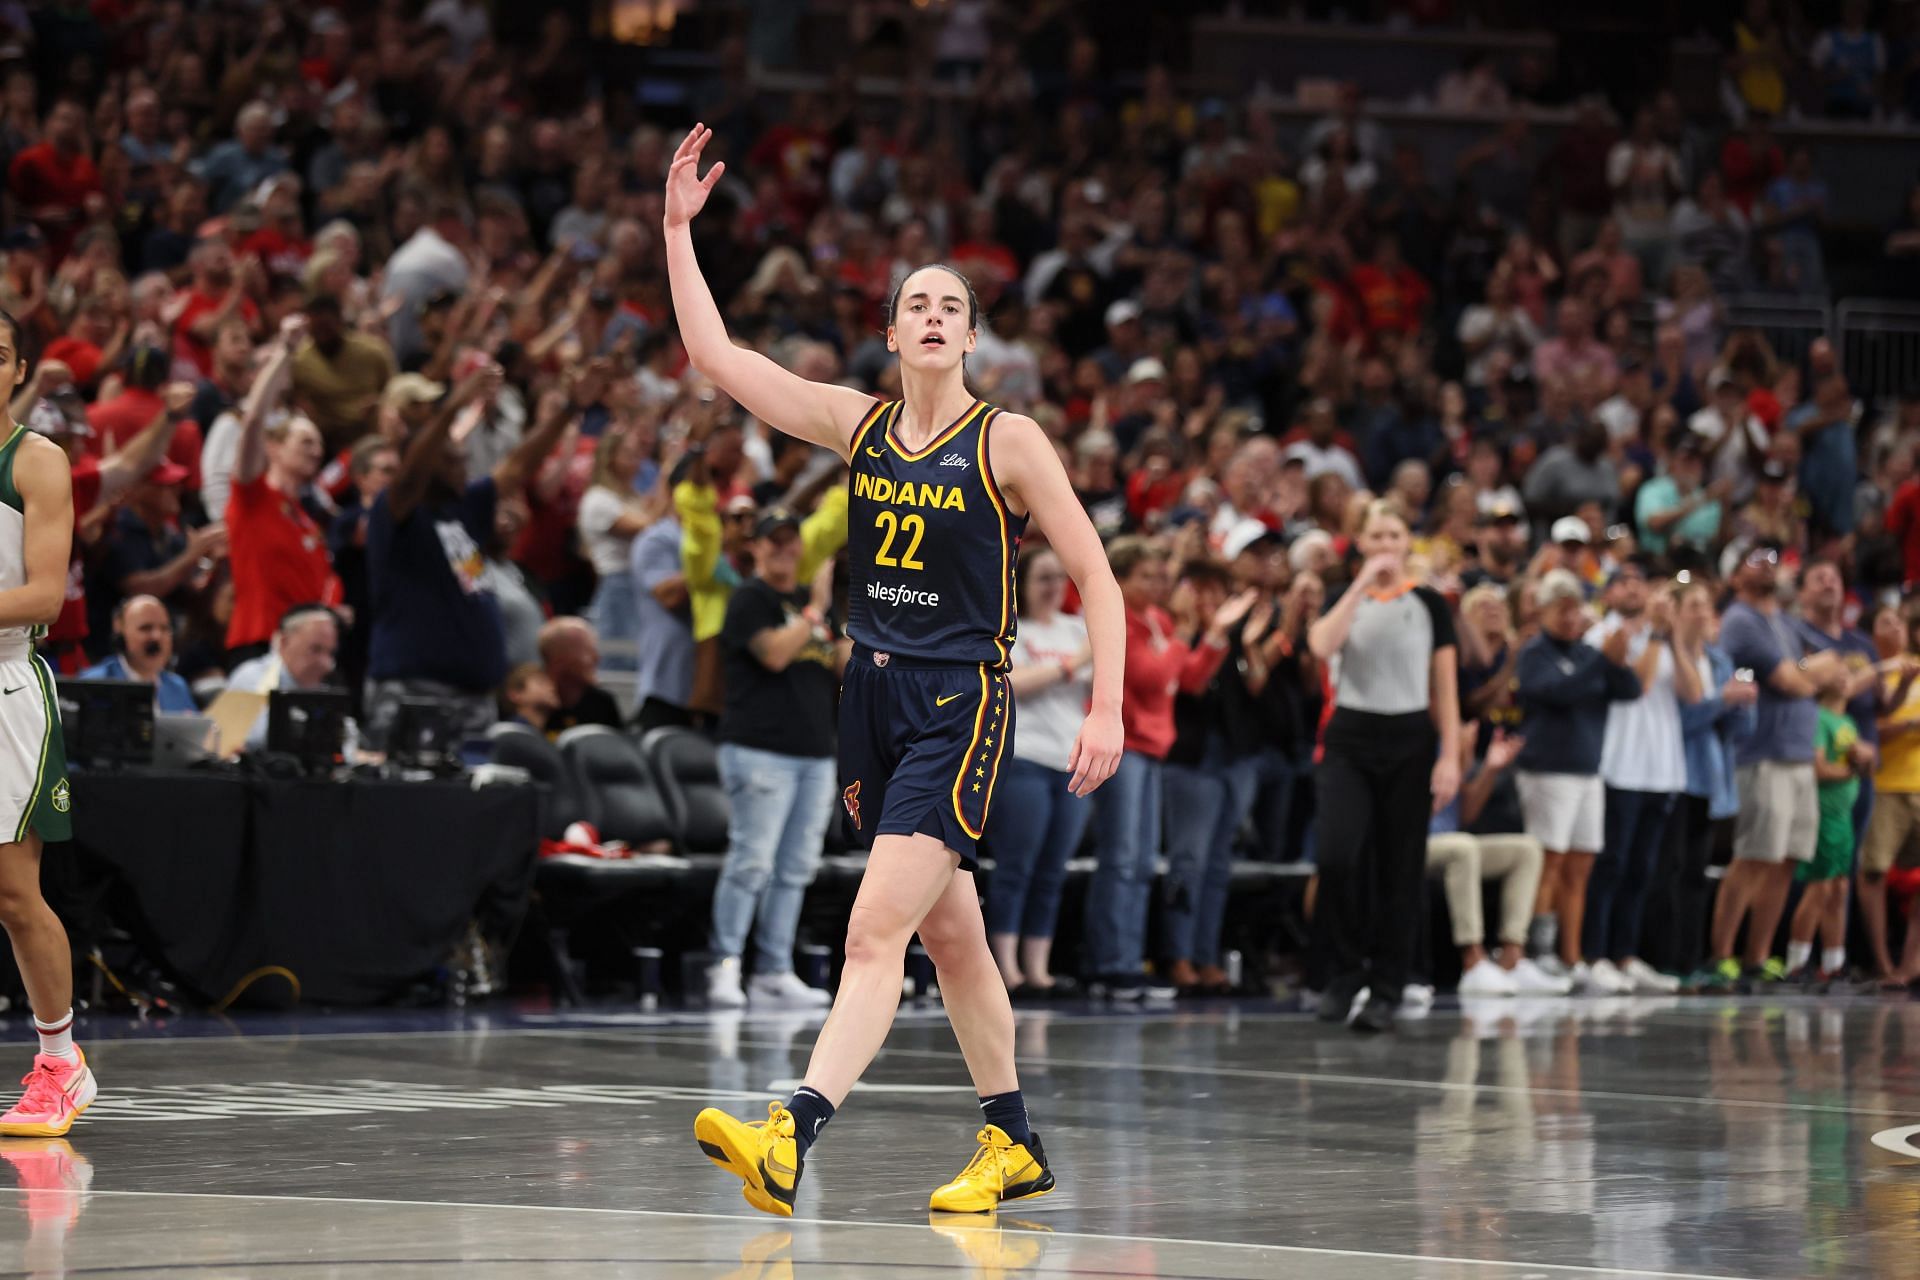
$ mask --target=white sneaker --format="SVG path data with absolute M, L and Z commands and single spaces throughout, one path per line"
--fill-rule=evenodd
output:
M 1523 961 L 1523 963 L 1533 963 L 1543 973 L 1552 978 L 1571 980 L 1573 970 L 1555 955 L 1541 956 L 1537 961 Z
M 1621 967 L 1621 972 L 1631 983 L 1635 992 L 1653 994 L 1669 994 L 1678 993 L 1679 979 L 1661 973 L 1639 958 L 1634 956 Z
M 1603 994 L 1597 986 L 1590 966 L 1582 960 L 1570 968 L 1567 973 L 1570 993 L 1585 995 L 1592 994 Z
M 1591 975 L 1594 986 L 1598 993 L 1604 995 L 1622 995 L 1633 994 L 1635 984 L 1619 970 L 1610 960 L 1603 959 L 1592 964 Z
M 707 969 L 707 1001 L 710 1008 L 733 1009 L 744 1007 L 747 1002 L 746 994 L 742 987 L 740 962 L 737 957 L 726 957 L 714 963 Z
M 769 1003 L 801 1008 L 825 1008 L 831 1004 L 831 997 L 827 992 L 808 986 L 790 970 L 777 974 L 756 974 L 748 985 L 748 994 L 754 1004 Z
M 1508 974 L 1517 995 L 1526 996 L 1564 996 L 1571 990 L 1571 982 L 1567 977 L 1553 975 L 1531 959 L 1522 958 Z
M 1404 1016 L 1421 1016 L 1430 1011 L 1435 1000 L 1435 990 L 1431 985 L 1418 983 L 1408 983 L 1403 987 L 1398 1012 Z
M 1457 992 L 1462 997 L 1511 996 L 1519 993 L 1512 977 L 1495 962 L 1489 958 L 1482 958 L 1464 973 L 1458 985 Z

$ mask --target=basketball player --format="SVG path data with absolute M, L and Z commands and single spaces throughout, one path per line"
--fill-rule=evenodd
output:
M 691 361 L 757 418 L 835 452 L 850 463 L 848 631 L 855 645 L 840 697 L 842 802 L 855 825 L 872 838 L 872 852 L 849 919 L 843 980 L 800 1087 L 787 1104 L 772 1103 L 766 1122 L 745 1123 L 713 1108 L 697 1115 L 694 1135 L 709 1158 L 743 1180 L 746 1201 L 764 1212 L 790 1217 L 807 1150 L 881 1047 L 899 1003 L 905 948 L 916 931 L 938 971 L 944 1001 L 986 1117 L 972 1161 L 930 1198 L 933 1210 L 974 1213 L 1052 1190 L 1055 1179 L 1029 1122 L 1014 1067 L 1012 1007 L 986 939 L 975 881 L 975 852 L 1013 724 L 1013 699 L 1006 673 L 1014 629 L 1013 556 L 1029 518 L 1037 520 L 1082 593 L 1094 661 L 1092 707 L 1073 748 L 1071 788 L 1084 796 L 1113 774 L 1120 757 L 1124 623 L 1120 594 L 1099 540 L 1049 442 L 1033 420 L 982 404 L 966 390 L 962 358 L 975 344 L 976 299 L 966 280 L 948 267 L 923 267 L 902 281 L 889 308 L 888 347 L 900 357 L 903 400 L 882 404 L 855 390 L 804 380 L 730 341 L 697 263 L 689 227 L 725 167 L 718 164 L 701 180 L 697 167 L 711 131 L 697 125 L 677 150 L 668 176 L 664 228 L 675 315 Z
M 14 423 L 5 406 L 0 406 L 0 589 L 0 842 L 0 917 L 29 997 L 40 1044 L 22 1099 L 0 1117 L 0 1136 L 62 1136 L 95 1099 L 95 1080 L 73 1038 L 71 952 L 64 928 L 40 895 L 40 860 L 44 840 L 65 840 L 71 836 L 70 791 L 51 669 L 33 653 L 33 642 L 59 614 L 64 602 L 74 519 L 71 472 L 62 448 Z M 11 398 L 28 373 L 21 331 L 14 318 L 0 311 L 0 374 Z

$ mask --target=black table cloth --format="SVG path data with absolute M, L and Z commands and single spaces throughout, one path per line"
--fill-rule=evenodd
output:
M 297 976 L 305 1001 L 367 1005 L 391 999 L 438 968 L 478 914 L 498 922 L 516 920 L 527 899 L 537 842 L 538 791 L 529 786 L 472 787 L 464 780 L 405 782 L 364 779 L 325 782 L 248 777 L 209 771 L 77 772 L 72 779 L 75 842 L 48 848 L 48 862 L 70 857 L 72 866 L 49 868 L 49 882 L 106 893 L 108 912 L 180 980 L 209 1002 L 224 998 L 244 976 L 265 966 L 282 966 Z

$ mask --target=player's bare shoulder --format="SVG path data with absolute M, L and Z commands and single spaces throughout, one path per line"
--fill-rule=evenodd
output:
M 72 469 L 67 453 L 57 444 L 43 436 L 29 431 L 24 433 L 12 459 L 12 478 L 14 487 L 25 503 L 36 505 L 42 503 L 72 505 Z
M 995 415 L 989 427 L 988 454 L 996 482 L 1023 509 L 1031 508 L 1030 495 L 1037 472 L 1050 468 L 1064 472 L 1055 443 L 1033 417 L 1003 409 Z

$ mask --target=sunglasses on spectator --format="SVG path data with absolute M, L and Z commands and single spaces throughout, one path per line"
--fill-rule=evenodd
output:
M 1748 554 L 1744 561 L 1746 565 L 1754 567 L 1770 567 L 1777 566 L 1779 562 L 1779 557 L 1777 552 L 1771 549 L 1761 548 L 1753 551 Z

